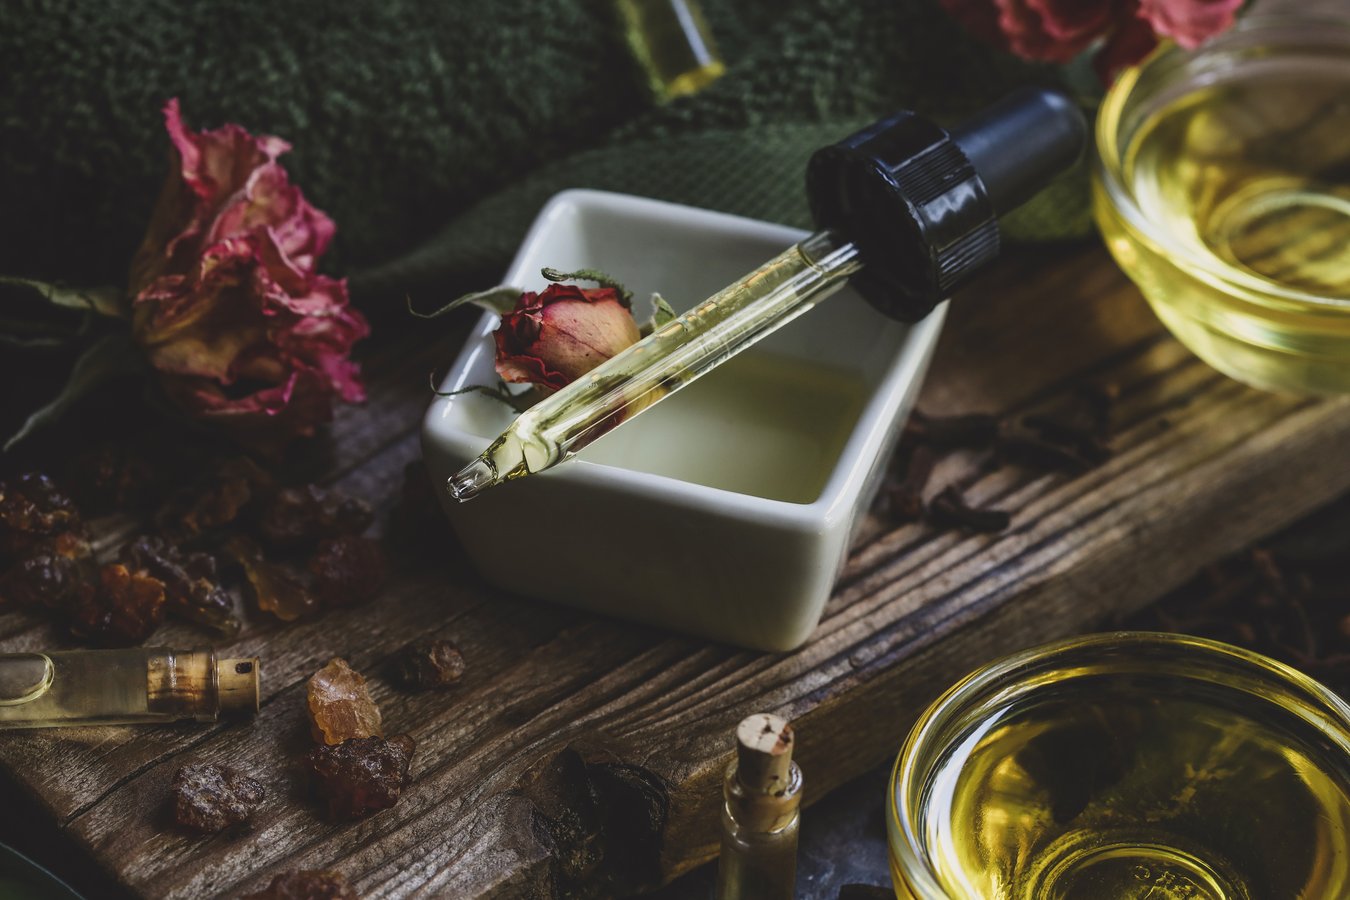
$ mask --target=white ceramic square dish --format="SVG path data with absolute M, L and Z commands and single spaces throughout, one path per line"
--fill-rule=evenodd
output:
M 940 330 L 945 306 L 911 328 L 887 319 L 847 289 L 751 349 L 547 472 L 493 488 L 462 505 L 442 491 L 441 500 L 456 532 L 486 579 L 507 590 L 762 650 L 787 651 L 803 643 L 815 626 L 845 558 L 852 531 L 873 497 L 886 460 L 921 383 Z M 804 236 L 787 227 L 626 195 L 574 189 L 552 197 L 535 221 L 503 281 L 524 289 L 542 290 L 541 267 L 603 269 L 633 289 L 639 318 L 652 291 L 659 292 L 681 313 Z M 424 419 L 422 449 L 437 485 L 482 451 L 515 415 L 501 402 L 472 393 L 436 399 Z M 442 383 L 442 392 L 497 383 L 493 365 L 496 316 L 485 312 Z

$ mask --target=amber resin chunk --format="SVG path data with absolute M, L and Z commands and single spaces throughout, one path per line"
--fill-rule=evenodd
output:
M 260 548 L 254 542 L 242 537 L 234 537 L 229 544 L 229 550 L 240 564 L 260 610 L 269 613 L 286 622 L 294 621 L 317 610 L 319 605 L 314 596 L 286 573 L 282 567 L 263 558 Z
M 165 595 L 164 584 L 156 578 L 131 572 L 126 566 L 114 563 L 101 568 L 98 587 L 84 585 L 72 609 L 70 630 L 75 637 L 93 644 L 104 646 L 123 646 L 141 643 L 151 635 L 163 621 Z
M 357 672 L 342 658 L 334 658 L 311 677 L 307 687 L 307 703 L 312 733 L 315 740 L 328 745 L 336 745 L 353 738 L 363 738 L 382 735 L 381 716 L 378 708 L 370 696 L 363 676 Z
M 359 499 L 346 496 L 336 491 L 326 491 L 315 484 L 300 488 L 287 488 L 277 492 L 264 509 L 258 520 L 258 532 L 265 544 L 278 551 L 311 548 L 321 540 L 347 535 L 360 535 L 373 522 L 374 516 L 370 505 Z
M 385 567 L 383 552 L 376 541 L 354 536 L 346 536 L 323 541 L 308 564 L 313 577 L 313 591 L 325 606 L 355 606 L 373 599 L 379 592 L 383 582 Z
M 353 820 L 393 806 L 408 783 L 409 770 L 416 746 L 415 739 L 403 733 L 387 740 L 377 737 L 355 738 L 334 746 L 323 746 L 312 751 L 307 758 L 319 796 L 325 801 L 330 819 L 337 821 Z
M 259 782 L 230 768 L 208 763 L 185 765 L 177 771 L 171 784 L 176 823 L 185 828 L 204 833 L 214 833 L 247 821 L 265 798 L 265 790 Z
M 232 598 L 219 584 L 215 557 L 205 552 L 185 552 L 175 545 L 159 537 L 142 536 L 123 547 L 121 558 L 132 570 L 158 579 L 164 583 L 167 609 L 177 616 L 218 631 L 222 636 L 231 637 L 238 633 L 241 623 L 236 615 Z
M 465 664 L 462 654 L 454 643 L 442 639 L 424 642 L 408 646 L 400 653 L 397 663 L 401 681 L 409 688 L 424 690 L 446 687 L 458 681 L 463 675 Z
M 359 900 L 358 896 L 350 886 L 345 876 L 338 872 L 314 870 L 303 870 L 285 873 L 275 876 L 266 888 L 256 893 L 245 895 L 241 900 Z

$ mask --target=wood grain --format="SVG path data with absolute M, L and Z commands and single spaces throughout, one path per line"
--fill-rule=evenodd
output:
M 731 757 L 734 725 L 752 711 L 774 712 L 792 719 L 809 801 L 892 756 L 917 712 L 951 681 L 997 654 L 1109 623 L 1179 583 L 1205 563 L 1271 531 L 1350 486 L 1340 453 L 1350 435 L 1350 404 L 1258 394 L 1212 372 L 1167 337 L 1135 291 L 1095 246 L 1031 254 L 1003 266 L 957 302 L 920 406 L 931 412 L 1029 412 L 1063 403 L 1085 378 L 1121 386 L 1114 458 L 1076 478 L 1010 467 L 984 473 L 972 457 L 956 454 L 940 464 L 932 489 L 960 480 L 972 502 L 1014 511 L 1011 530 L 984 537 L 868 518 L 815 636 L 795 654 L 756 654 L 505 595 L 481 584 L 442 526 L 409 529 L 395 514 L 405 464 L 417 458 L 417 422 L 428 400 L 427 373 L 454 353 L 456 331 L 416 329 L 387 336 L 368 362 L 372 400 L 334 422 L 331 448 L 312 463 L 327 481 L 380 502 L 395 573 L 377 602 L 284 627 L 253 620 L 226 652 L 264 658 L 263 709 L 252 724 L 88 729 L 0 735 L 0 769 L 33 795 L 114 880 L 140 896 L 181 898 L 238 895 L 293 867 L 338 868 L 368 897 L 608 896 L 663 882 L 715 854 L 720 772 Z M 307 747 L 303 679 L 337 653 L 367 674 L 390 733 L 409 731 L 419 740 L 412 786 L 395 808 L 356 824 L 328 825 L 301 790 L 294 763 Z M 174 769 L 191 760 L 241 765 L 270 790 L 251 833 L 191 839 L 167 826 L 164 800 Z M 397 649 L 426 634 L 454 639 L 469 663 L 464 680 L 449 693 L 401 694 L 384 671 Z M 59 640 L 44 623 L 13 613 L 0 615 L 0 650 L 53 646 Z M 171 624 L 154 642 L 188 647 L 202 639 L 190 628 Z

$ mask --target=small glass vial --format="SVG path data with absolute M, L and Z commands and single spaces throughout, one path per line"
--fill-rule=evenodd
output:
M 255 713 L 259 705 L 260 666 L 258 657 L 218 659 L 213 649 L 183 651 L 164 648 L 132 648 L 112 650 L 83 650 L 0 654 L 0 730 L 57 726 L 166 722 L 183 719 L 214 721 L 223 713 Z
M 628 41 L 639 63 L 647 74 L 650 87 L 657 101 L 663 103 L 680 96 L 696 93 L 726 71 L 696 0 L 615 0 Z
M 722 812 L 722 846 L 715 897 L 719 900 L 793 900 L 796 857 L 800 820 L 799 812 L 803 780 L 800 768 L 792 759 L 794 735 L 788 721 L 772 714 L 757 714 L 744 719 L 737 728 L 736 758 L 729 766 L 724 777 L 724 802 Z

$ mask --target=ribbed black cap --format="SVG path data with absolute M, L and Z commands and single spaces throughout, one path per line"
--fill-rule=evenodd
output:
M 1055 92 L 1024 87 L 950 132 L 913 112 L 900 112 L 814 154 L 808 166 L 806 190 L 817 225 L 839 232 L 858 245 L 865 267 L 851 282 L 875 307 L 894 318 L 913 322 L 923 317 L 986 263 L 997 256 L 999 248 L 997 217 L 1023 203 L 1079 158 L 1087 144 L 1087 122 L 1073 102 Z

